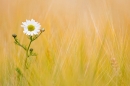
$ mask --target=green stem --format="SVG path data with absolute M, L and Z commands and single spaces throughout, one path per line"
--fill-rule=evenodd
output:
M 39 34 L 39 35 L 34 38 L 33 39 L 31 35 L 30 38 L 30 42 L 26 51 L 26 55 L 25 64 L 25 68 L 28 69 L 27 63 L 27 59 L 28 59 L 30 55 L 28 53 L 31 43 L 40 36 L 42 32 Z
M 25 50 L 27 49 L 21 44 L 19 42 L 15 37 L 14 40 L 15 38 L 15 43 L 21 47 Z
M 31 40 L 33 41 L 38 38 L 41 34 L 42 32 L 40 34 L 33 39 Z
M 26 55 L 25 64 L 26 69 L 28 69 L 27 64 L 27 60 L 29 56 L 28 53 L 28 51 L 32 42 L 32 35 L 30 38 L 30 42 L 26 51 Z
M 29 45 L 27 49 L 27 53 L 26 51 L 28 58 L 29 56 L 28 55 L 28 51 L 32 42 L 32 35 L 31 38 Z

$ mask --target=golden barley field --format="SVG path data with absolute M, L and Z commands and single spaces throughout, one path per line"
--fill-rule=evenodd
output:
M 0 86 L 130 86 L 130 8 L 130 0 L 0 0 Z M 17 37 L 22 44 L 28 45 L 29 41 L 26 34 L 23 33 L 23 29 L 21 26 L 22 22 L 27 20 L 33 19 L 41 24 L 41 27 L 45 29 L 45 30 L 38 39 L 33 42 L 31 46 L 37 53 L 37 57 L 30 57 L 30 66 L 28 70 L 24 70 L 23 67 L 26 55 L 25 51 L 20 47 L 15 44 L 13 39 L 12 34 L 17 34 Z M 19 78 L 18 73 L 16 70 L 18 67 L 21 73 L 22 73 L 23 77 Z

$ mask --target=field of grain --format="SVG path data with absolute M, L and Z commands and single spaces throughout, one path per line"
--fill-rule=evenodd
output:
M 130 8 L 130 0 L 0 0 L 0 86 L 130 86 Z M 15 44 L 13 39 L 12 34 L 16 34 L 21 44 L 28 45 L 29 41 L 27 37 L 23 32 L 23 28 L 21 26 L 22 22 L 27 20 L 33 19 L 40 23 L 43 29 L 44 27 L 46 32 L 43 32 L 39 38 L 32 43 L 31 47 L 37 52 L 38 56 L 30 58 L 30 68 L 24 71 L 23 67 L 26 56 L 25 51 L 20 47 Z M 17 70 L 18 67 L 23 76 L 19 77 Z

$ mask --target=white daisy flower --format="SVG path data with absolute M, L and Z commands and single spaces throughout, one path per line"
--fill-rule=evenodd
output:
M 32 35 L 37 35 L 40 31 L 41 26 L 38 22 L 34 22 L 36 21 L 32 19 L 30 20 L 26 20 L 26 22 L 22 22 L 21 28 L 22 26 L 24 29 L 24 31 L 23 32 L 27 35 L 34 36 Z

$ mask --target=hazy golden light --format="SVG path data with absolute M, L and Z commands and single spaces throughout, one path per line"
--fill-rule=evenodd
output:
M 130 10 L 130 0 L 0 0 L 0 60 L 0 86 L 7 86 L 6 82 L 13 84 L 10 86 L 16 86 L 16 82 L 17 82 L 15 74 L 15 67 L 17 66 L 22 67 L 22 62 L 21 62 L 24 58 L 24 51 L 16 46 L 13 42 L 12 34 L 15 33 L 20 40 L 21 43 L 25 44 L 29 42 L 21 27 L 21 23 L 27 19 L 33 19 L 39 22 L 41 26 L 45 28 L 45 32 L 32 44 L 33 49 L 38 52 L 38 56 L 36 62 L 34 61 L 30 70 L 33 71 L 31 76 L 27 75 L 30 82 L 34 86 L 63 86 L 61 85 L 68 86 L 97 86 L 95 85 L 102 86 L 118 86 L 119 83 L 123 86 L 128 86 L 130 78 L 129 79 L 130 72 L 129 67 L 130 61 L 129 56 L 130 58 L 129 50 L 130 52 Z M 115 77 L 115 75 L 112 71 L 111 65 L 116 65 L 120 68 L 121 76 Z M 25 83 L 26 86 L 28 85 Z

